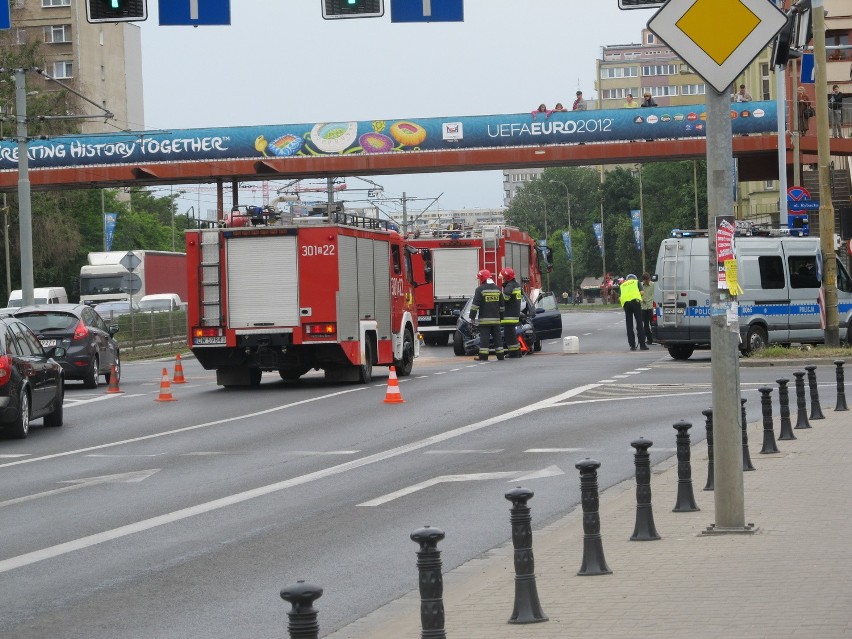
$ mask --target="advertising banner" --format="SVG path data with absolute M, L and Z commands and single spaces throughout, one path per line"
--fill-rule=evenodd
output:
M 642 247 L 642 216 L 640 210 L 631 210 L 631 219 L 636 249 L 641 251 Z
M 104 247 L 107 252 L 112 250 L 112 243 L 114 235 L 115 225 L 116 227 L 118 213 L 104 213 Z
M 602 234 L 603 232 L 601 223 L 593 223 L 593 228 L 595 236 L 600 252 L 602 257 L 604 253 L 603 238 Z
M 562 233 L 562 236 L 566 251 L 568 260 L 571 261 L 572 259 L 571 240 L 570 236 L 570 232 L 567 231 Z

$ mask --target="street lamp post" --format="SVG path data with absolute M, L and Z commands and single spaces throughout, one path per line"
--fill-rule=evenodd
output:
M 562 185 L 566 191 L 566 197 L 568 208 L 567 207 L 568 215 L 568 229 L 570 245 L 572 249 L 571 254 L 569 257 L 571 284 L 571 298 L 573 300 L 576 292 L 575 285 L 573 259 L 573 253 L 574 249 L 573 244 L 571 216 L 571 205 L 570 192 L 567 184 L 560 181 L 551 179 L 549 182 Z
M 29 178 L 28 137 L 25 74 L 23 67 L 14 70 L 16 101 L 16 129 L 18 148 L 18 188 L 20 239 L 22 305 L 32 305 L 34 301 L 33 292 L 34 285 L 32 231 L 31 187 Z
M 543 196 L 537 194 L 533 194 L 541 200 L 544 206 L 544 246 L 547 247 L 548 237 L 547 207 L 546 200 Z M 546 273 L 546 282 L 547 288 L 546 290 L 550 291 L 550 275 L 549 270 Z

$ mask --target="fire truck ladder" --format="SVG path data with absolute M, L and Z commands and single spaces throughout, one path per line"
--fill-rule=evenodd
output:
M 677 306 L 678 294 L 676 289 L 677 279 L 677 271 L 680 245 L 680 241 L 669 241 L 664 244 L 664 251 L 662 263 L 662 271 L 660 284 L 662 291 L 662 307 L 661 326 L 677 326 L 678 322 Z
M 220 290 L 221 272 L 219 241 L 219 231 L 214 230 L 210 231 L 202 231 L 200 235 L 201 263 L 199 269 L 199 279 L 201 286 L 201 308 L 202 326 L 222 326 L 224 322 L 221 309 L 221 294 Z
M 482 226 L 483 265 L 485 269 L 489 270 L 492 274 L 496 276 L 498 268 L 498 252 L 499 234 L 500 226 Z

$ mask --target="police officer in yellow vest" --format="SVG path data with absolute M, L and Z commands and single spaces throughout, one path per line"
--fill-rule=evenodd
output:
M 634 334 L 634 323 L 638 336 L 639 346 L 640 350 L 649 350 L 645 342 L 645 334 L 642 321 L 642 316 L 641 301 L 642 297 L 637 276 L 634 274 L 629 274 L 619 287 L 620 293 L 620 300 L 625 316 L 625 321 L 628 341 L 631 351 L 636 351 L 636 338 Z

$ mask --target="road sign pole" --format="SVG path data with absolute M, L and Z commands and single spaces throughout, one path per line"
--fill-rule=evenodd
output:
M 740 420 L 739 327 L 734 296 L 728 290 L 719 288 L 715 219 L 719 215 L 730 215 L 733 210 L 733 196 L 731 185 L 733 180 L 731 107 L 728 90 L 721 94 L 708 89 L 706 97 L 707 125 L 706 149 L 707 163 L 708 239 L 710 245 L 711 341 L 712 404 L 714 425 L 715 521 L 714 532 L 745 532 L 744 497 Z

